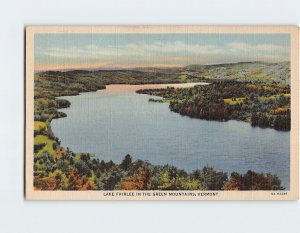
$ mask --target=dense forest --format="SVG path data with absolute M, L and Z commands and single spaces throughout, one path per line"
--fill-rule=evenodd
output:
M 229 176 L 225 172 L 217 171 L 210 167 L 205 167 L 200 170 L 196 170 L 190 173 L 170 165 L 160 166 L 155 166 L 141 160 L 133 161 L 131 155 L 126 155 L 122 163 L 116 165 L 113 161 L 106 162 L 94 158 L 89 154 L 75 154 L 68 150 L 61 149 L 53 155 L 45 152 L 38 156 L 35 156 L 34 173 L 34 186 L 36 190 L 284 190 L 281 186 L 281 182 L 277 176 L 249 171 L 245 174 L 233 173 Z
M 290 86 L 283 84 L 255 84 L 251 82 L 223 81 L 216 81 L 209 85 L 199 85 L 192 88 L 185 88 L 177 89 L 173 88 L 161 89 L 148 89 L 138 90 L 137 93 L 164 97 L 164 100 L 156 100 L 152 97 L 149 101 L 160 102 L 170 102 L 169 108 L 173 111 L 185 115 L 196 118 L 211 120 L 226 121 L 232 119 L 250 122 L 252 126 L 269 127 L 278 130 L 286 131 L 290 130 Z
M 152 68 L 131 70 L 95 71 L 68 71 L 64 72 L 50 71 L 35 74 L 34 85 L 34 184 L 35 190 L 279 190 L 283 189 L 280 179 L 276 175 L 259 173 L 249 171 L 244 174 L 235 173 L 229 174 L 214 169 L 208 166 L 190 173 L 170 165 L 153 165 L 147 162 L 139 160 L 133 161 L 131 155 L 126 155 L 123 161 L 119 164 L 109 161 L 103 161 L 88 153 L 74 153 L 68 148 L 61 147 L 59 138 L 54 135 L 51 129 L 51 120 L 67 116 L 58 109 L 70 107 L 70 102 L 56 97 L 75 95 L 80 93 L 105 89 L 105 85 L 114 84 L 180 83 L 206 81 L 212 84 L 205 86 L 196 86 L 192 88 L 180 89 L 169 88 L 162 90 L 143 90 L 138 92 L 164 97 L 163 101 L 170 101 L 170 109 L 183 115 L 211 120 L 225 120 L 234 119 L 250 122 L 253 126 L 270 127 L 280 130 L 290 130 L 290 88 L 287 84 L 289 67 L 288 63 L 269 64 L 263 63 L 238 63 L 231 64 L 208 66 L 191 66 L 183 68 L 166 69 Z M 270 70 L 278 70 L 278 72 L 270 72 Z M 151 101 L 157 101 L 153 97 Z

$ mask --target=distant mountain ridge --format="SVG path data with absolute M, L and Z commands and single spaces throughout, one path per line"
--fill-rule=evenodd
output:
M 192 75 L 194 74 L 199 75 L 199 73 L 203 76 L 210 79 L 218 79 L 223 80 L 227 79 L 241 81 L 250 81 L 269 82 L 273 82 L 285 84 L 290 84 L 290 62 L 269 63 L 263 62 L 240 62 L 238 63 L 219 64 L 213 65 L 189 65 L 184 68 Z
M 243 82 L 247 81 L 251 81 L 259 83 L 267 83 L 290 84 L 290 62 L 269 63 L 263 62 L 240 62 L 238 63 L 215 64 L 211 65 L 190 65 L 183 67 L 177 67 L 167 68 L 157 67 L 121 69 L 113 69 L 79 70 L 57 71 L 50 71 L 40 72 L 40 74 L 53 75 L 61 76 L 61 75 L 81 77 L 100 78 L 105 83 L 165 83 L 171 83 L 180 82 L 180 83 L 191 82 L 221 80 L 234 80 Z M 113 81 L 108 79 L 113 79 Z

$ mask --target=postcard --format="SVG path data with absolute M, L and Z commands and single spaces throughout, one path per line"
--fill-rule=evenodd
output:
M 26 51 L 25 176 L 25 199 L 30 200 L 298 200 L 299 196 L 299 28 L 294 26 L 164 26 L 30 26 L 26 28 Z

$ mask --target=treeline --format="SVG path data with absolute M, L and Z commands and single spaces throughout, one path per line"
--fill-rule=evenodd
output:
M 175 83 L 182 82 L 178 77 L 178 70 L 169 69 L 160 69 L 156 71 L 144 70 L 146 71 L 138 70 L 98 70 L 94 71 L 80 70 L 76 70 L 63 72 L 57 71 L 48 71 L 35 74 L 34 79 L 34 117 L 35 121 L 42 121 L 51 120 L 55 118 L 65 117 L 66 115 L 58 111 L 59 108 L 69 107 L 70 105 L 69 101 L 57 98 L 57 97 L 77 95 L 82 92 L 87 92 L 96 91 L 100 89 L 105 89 L 108 84 L 152 84 Z
M 105 85 L 99 80 L 94 78 L 86 77 L 80 77 L 74 76 L 74 77 L 70 74 L 62 72 L 51 71 L 35 75 L 34 84 L 35 84 L 34 91 L 34 120 L 43 122 L 50 121 L 55 118 L 59 118 L 67 116 L 63 113 L 57 110 L 61 108 L 66 108 L 70 106 L 70 102 L 66 100 L 57 98 L 55 97 L 77 95 L 81 92 L 95 91 L 99 89 L 105 89 Z
M 203 169 L 194 171 L 190 173 L 170 165 L 160 166 L 155 166 L 149 163 L 139 160 L 133 161 L 131 155 L 126 155 L 122 163 L 116 165 L 113 161 L 106 162 L 94 158 L 88 154 L 75 154 L 68 150 L 62 150 L 59 157 L 55 157 L 45 152 L 40 156 L 35 157 L 34 164 L 34 186 L 36 190 L 283 190 L 280 179 L 275 175 L 259 173 L 249 171 L 245 174 L 233 173 L 229 176 L 225 172 L 217 171 L 210 167 L 204 167 Z
M 170 109 L 181 114 L 196 118 L 211 120 L 226 121 L 232 119 L 250 122 L 252 126 L 269 127 L 278 130 L 286 131 L 290 130 L 290 86 L 281 84 L 256 84 L 249 82 L 242 83 L 234 81 L 222 81 L 216 82 L 209 85 L 201 85 L 190 88 L 185 88 L 177 89 L 173 88 L 161 89 L 148 89 L 136 91 L 139 93 L 160 96 L 170 101 Z
M 249 170 L 246 174 L 233 173 L 229 175 L 209 167 L 189 173 L 170 165 L 156 166 L 141 160 L 133 161 L 130 155 L 126 156 L 121 164 L 117 164 L 112 161 L 106 162 L 95 158 L 89 153 L 75 153 L 60 146 L 60 140 L 53 134 L 50 124 L 52 119 L 67 116 L 63 113 L 59 112 L 59 108 L 69 107 L 70 103 L 66 100 L 59 99 L 55 97 L 70 95 L 75 95 L 87 91 L 94 91 L 105 88 L 106 80 L 119 83 L 123 81 L 129 83 L 138 83 L 138 77 L 126 80 L 128 75 L 125 71 L 120 71 L 120 79 L 110 79 L 114 72 L 109 77 L 109 72 L 99 72 L 106 76 L 94 77 L 91 71 L 87 77 L 85 72 L 74 71 L 70 72 L 47 72 L 35 75 L 34 113 L 34 187 L 38 190 L 257 190 L 278 190 L 282 189 L 280 180 L 276 175 L 256 173 Z M 289 97 L 284 95 L 289 93 L 289 86 L 280 86 L 254 85 L 250 83 L 242 84 L 233 82 L 231 87 L 228 82 L 184 89 L 169 88 L 165 90 L 154 90 L 144 91 L 148 94 L 158 95 L 172 100 L 170 106 L 182 114 L 194 117 L 218 120 L 239 119 L 246 120 L 251 119 L 252 112 L 274 114 L 273 128 L 277 124 L 280 129 L 289 127 L 284 125 L 287 109 L 289 110 Z M 225 98 L 232 98 L 233 104 L 229 104 L 224 101 Z M 151 82 L 148 76 L 141 82 Z M 277 95 L 282 94 L 280 101 L 277 96 L 273 98 L 271 95 Z M 237 101 L 233 99 L 243 97 L 244 101 Z M 255 94 L 251 97 L 252 89 L 256 89 Z M 162 82 L 158 78 L 156 82 Z M 264 100 L 267 104 L 261 104 Z M 241 108 L 240 111 L 234 108 Z

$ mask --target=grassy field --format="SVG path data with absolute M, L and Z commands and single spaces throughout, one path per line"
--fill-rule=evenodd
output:
M 243 97 L 239 98 L 228 98 L 224 99 L 224 102 L 230 105 L 235 105 L 244 101 L 246 99 Z M 263 96 L 259 97 L 260 100 L 273 99 L 279 98 L 282 95 L 273 95 L 271 96 Z M 281 94 L 285 97 L 289 97 L 292 95 L 289 93 L 285 94 Z
M 54 147 L 58 146 L 57 145 L 57 142 L 48 138 L 47 136 L 43 135 L 37 135 L 34 139 L 34 145 L 42 147 L 36 154 L 39 155 L 44 154 L 42 153 L 47 152 L 52 155 L 55 153 Z
M 155 96 L 160 96 L 165 99 L 159 100 L 153 99 L 153 102 L 167 102 L 171 110 L 187 116 L 212 120 L 224 120 L 235 119 L 250 122 L 254 126 L 274 128 L 280 130 L 289 130 L 289 104 L 289 87 L 284 83 L 289 83 L 289 63 L 267 64 L 254 62 L 248 63 L 229 64 L 206 66 L 188 66 L 184 68 L 164 69 L 157 68 L 136 70 L 112 70 L 86 71 L 82 70 L 62 72 L 43 72 L 35 75 L 34 117 L 34 187 L 38 190 L 177 190 L 229 190 L 234 189 L 249 190 L 255 187 L 262 190 L 281 189 L 280 180 L 275 176 L 256 174 L 250 171 L 246 174 L 238 174 L 233 179 L 225 173 L 215 171 L 208 167 L 189 173 L 172 166 L 155 166 L 140 160 L 133 162 L 131 155 L 126 155 L 122 163 L 116 164 L 112 161 L 101 161 L 88 153 L 77 153 L 61 146 L 60 141 L 52 132 L 50 124 L 53 119 L 67 116 L 58 109 L 70 107 L 71 102 L 57 97 L 62 96 L 78 95 L 79 93 L 106 89 L 105 85 L 114 84 L 184 83 L 188 82 L 211 81 L 211 85 L 189 88 L 148 90 L 145 93 Z M 237 178 L 242 182 L 245 176 L 245 182 L 252 181 L 248 184 L 243 184 L 239 187 L 235 187 Z M 270 68 L 277 76 L 275 81 L 269 73 Z M 285 98 L 279 98 L 279 93 L 284 94 Z M 263 98 L 275 100 L 263 102 Z M 236 103 L 243 103 L 243 108 Z M 260 187 L 259 184 L 269 184 L 269 186 L 264 185 Z M 240 82 L 227 81 L 234 79 Z M 251 178 L 261 176 L 256 180 Z M 257 114 L 253 116 L 254 109 Z
M 268 84 L 255 84 L 251 82 L 246 83 L 234 81 L 216 81 L 209 85 L 201 86 L 201 85 L 186 89 L 146 89 L 138 91 L 138 93 L 162 97 L 165 99 L 159 100 L 153 100 L 153 102 L 170 102 L 169 109 L 182 115 L 203 119 L 224 121 L 232 119 L 248 122 L 253 126 L 258 126 L 264 128 L 269 127 L 277 130 L 290 131 L 290 89 L 289 85 Z
M 243 102 L 245 98 L 241 97 L 243 98 L 230 98 L 224 99 L 224 102 L 230 105 L 237 105 L 235 104 Z
M 34 131 L 38 131 L 39 132 L 43 130 L 47 130 L 47 126 L 46 122 L 36 121 L 34 123 Z
M 180 81 L 183 82 L 187 82 L 188 78 L 187 74 L 183 73 L 179 76 Z

